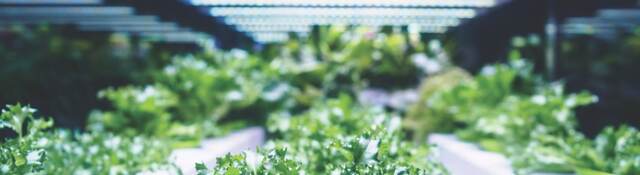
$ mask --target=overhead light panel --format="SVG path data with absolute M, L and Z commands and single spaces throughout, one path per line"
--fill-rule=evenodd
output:
M 241 17 L 229 17 L 224 19 L 227 24 L 236 25 L 290 25 L 292 24 L 297 25 L 319 25 L 342 24 L 365 25 L 396 25 L 423 24 L 427 25 L 450 26 L 454 26 L 460 24 L 460 19 L 454 18 L 358 18 L 354 17 L 348 18 L 349 17 L 341 18 L 322 17 L 314 18 L 298 18 L 276 17 L 257 17 L 253 18 Z
M 86 31 L 105 31 L 124 32 L 173 32 L 184 31 L 188 31 L 188 30 L 173 26 L 81 26 L 77 27 L 81 30 Z
M 35 22 L 42 21 L 65 21 L 69 22 L 84 21 L 156 21 L 160 20 L 156 16 L 140 15 L 132 16 L 134 15 L 127 15 L 105 16 L 86 16 L 82 15 L 78 16 L 4 16 L 0 15 L 0 21 L 37 21 Z
M 179 28 L 177 27 L 179 26 L 174 23 L 168 22 L 148 21 L 85 21 L 81 22 L 75 23 L 80 26 L 97 26 L 95 27 L 102 26 L 108 27 L 111 26 L 151 26 L 156 27 L 175 28 Z
M 244 24 L 235 25 L 236 29 L 240 31 L 251 32 L 303 32 L 310 31 L 313 26 L 311 25 L 266 25 Z M 437 33 L 445 32 L 440 30 L 444 30 L 452 26 L 444 25 L 440 25 L 418 24 L 409 24 L 418 27 L 420 32 L 432 33 L 436 32 Z M 384 25 L 365 25 L 363 26 L 375 27 L 379 27 Z
M 45 18 L 41 19 L 35 18 L 4 18 L 0 17 L 0 23 L 13 24 L 66 24 L 89 25 L 156 25 L 164 23 L 159 21 L 155 18 L 139 18 L 136 16 L 130 16 L 132 17 L 112 18 L 48 18 L 50 19 Z
M 419 32 L 422 33 L 445 33 L 447 31 L 448 27 L 440 26 L 419 26 Z
M 73 6 L 61 7 L 55 6 L 51 7 L 47 6 L 40 6 L 36 7 L 30 6 L 22 6 L 18 7 L 0 7 L 0 16 L 8 16 L 6 17 L 15 16 L 104 16 L 127 15 L 134 15 L 134 9 L 130 7 L 103 7 L 93 6 L 89 7 L 83 6 Z
M 393 0 L 389 1 L 369 0 L 316 0 L 312 1 L 306 0 L 193 0 L 189 1 L 194 5 L 203 6 L 284 6 L 307 7 L 490 7 L 496 5 L 496 0 Z
M 200 33 L 192 32 L 142 32 L 138 34 L 142 35 L 140 36 L 148 37 L 154 40 L 158 40 L 168 42 L 196 42 L 206 38 L 208 38 L 208 36 Z
M 13 5 L 58 5 L 62 4 L 67 5 L 94 5 L 101 4 L 103 0 L 0 0 L 0 5 L 8 4 Z
M 294 7 L 215 7 L 210 9 L 210 13 L 212 16 L 223 17 L 248 16 L 257 17 L 263 17 L 267 16 L 274 17 L 288 17 L 292 18 L 301 17 L 360 17 L 371 18 L 384 17 L 388 18 L 417 17 L 444 17 L 467 18 L 475 17 L 476 13 L 475 10 L 471 9 L 445 8 L 316 8 L 302 7 L 298 8 Z
M 603 18 L 610 18 L 608 19 L 615 18 L 624 18 L 639 19 L 640 17 L 640 9 L 608 9 L 606 10 L 601 10 L 597 12 L 598 16 L 598 17 Z
M 289 35 L 286 33 L 253 33 L 255 34 L 251 34 L 252 38 L 257 42 L 261 43 L 280 42 L 285 41 L 289 39 Z
M 237 28 L 236 29 L 240 31 L 251 32 L 307 32 L 311 30 L 311 26 L 295 25 L 239 25 L 235 27 Z

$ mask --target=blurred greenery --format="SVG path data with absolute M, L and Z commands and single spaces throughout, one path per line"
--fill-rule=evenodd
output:
M 533 73 L 533 65 L 521 59 L 512 59 L 509 64 L 499 64 L 486 66 L 479 75 L 450 87 L 437 89 L 428 96 L 423 96 L 421 108 L 428 108 L 423 116 L 409 118 L 424 124 L 423 128 L 436 128 L 455 133 L 459 138 L 476 143 L 484 149 L 504 154 L 511 159 L 517 174 L 528 174 L 538 172 L 575 172 L 579 174 L 586 174 L 598 172 L 617 174 L 635 174 L 640 168 L 638 157 L 638 131 L 631 127 L 621 127 L 619 131 L 609 128 L 602 132 L 593 142 L 577 131 L 577 121 L 575 115 L 575 108 L 596 102 L 598 98 L 587 92 L 575 93 L 566 93 L 562 83 L 558 82 L 547 83 Z
M 292 39 L 280 44 L 267 45 L 259 52 L 207 49 L 177 54 L 136 38 L 120 34 L 74 33 L 73 29 L 42 26 L 31 28 L 18 26 L 0 33 L 0 58 L 1 103 L 12 104 L 18 101 L 42 106 L 46 114 L 52 113 L 63 126 L 77 127 L 89 115 L 89 121 L 85 133 L 61 129 L 46 131 L 54 122 L 33 117 L 35 110 L 27 106 L 16 105 L 7 107 L 0 116 L 0 128 L 10 129 L 18 137 L 3 140 L 0 150 L 0 160 L 7 163 L 0 166 L 2 174 L 50 173 L 61 174 L 120 174 L 154 172 L 176 173 L 175 166 L 166 159 L 172 148 L 197 146 L 202 138 L 222 135 L 251 124 L 265 124 L 273 138 L 262 150 L 226 156 L 219 159 L 217 167 L 209 169 L 202 164 L 195 165 L 201 174 L 237 173 L 258 174 L 271 173 L 294 174 L 302 172 L 313 174 L 339 173 L 346 174 L 447 174 L 441 165 L 429 158 L 432 149 L 427 145 L 408 142 L 402 129 L 408 130 L 416 143 L 422 143 L 428 134 L 435 132 L 452 132 L 464 140 L 473 142 L 485 149 L 507 155 L 520 175 L 540 171 L 575 172 L 581 175 L 598 174 L 638 174 L 640 167 L 638 130 L 629 126 L 607 128 L 592 141 L 576 131 L 575 109 L 595 102 L 599 99 L 587 92 L 567 93 L 562 82 L 548 82 L 535 73 L 535 65 L 521 58 L 539 58 L 540 39 L 535 36 L 514 38 L 508 63 L 488 65 L 475 77 L 448 63 L 447 53 L 438 40 L 433 40 L 426 44 L 424 37 L 405 28 L 384 27 L 380 29 L 350 26 L 317 26 L 307 37 L 291 35 Z M 410 107 L 404 120 L 380 108 L 362 106 L 351 100 L 356 93 L 368 87 L 396 90 L 418 86 L 425 75 L 421 85 L 419 101 Z M 599 78 L 636 71 L 622 65 L 635 64 L 634 59 L 594 59 L 587 61 L 590 66 L 575 63 L 575 67 Z M 634 57 L 637 53 L 638 37 L 630 37 L 621 44 L 622 51 L 610 57 Z M 578 54 L 581 45 L 564 44 L 563 51 Z M 446 43 L 445 48 L 456 44 Z
M 423 80 L 419 90 L 419 100 L 410 106 L 407 111 L 404 124 L 405 129 L 411 131 L 412 138 L 416 143 L 420 143 L 424 142 L 428 134 L 436 132 L 451 132 L 456 127 L 455 124 L 448 115 L 439 113 L 443 111 L 434 110 L 434 108 L 425 107 L 430 103 L 429 99 L 437 92 L 452 88 L 463 82 L 471 80 L 471 75 L 465 71 L 459 68 L 451 68 L 440 73 L 428 77 Z
M 53 121 L 34 116 L 37 110 L 28 106 L 16 105 L 7 105 L 0 115 L 0 128 L 9 128 L 20 136 L 12 139 L 4 139 L 0 141 L 0 162 L 4 162 L 0 167 L 0 173 L 5 174 L 112 174 L 157 173 L 180 174 L 176 166 L 169 162 L 170 147 L 160 140 L 153 140 L 142 136 L 124 137 L 102 132 L 95 132 L 77 133 L 65 129 L 45 130 L 53 126 Z
M 92 108 L 107 106 L 102 102 L 95 97 L 98 91 L 109 86 L 119 86 L 132 83 L 146 81 L 145 67 L 155 61 L 147 58 L 138 58 L 138 51 L 133 49 L 135 44 L 145 44 L 131 42 L 128 37 L 115 34 L 77 32 L 69 27 L 50 27 L 46 25 L 38 26 L 15 26 L 7 30 L 0 31 L 0 59 L 0 81 L 5 82 L 0 88 L 0 104 L 12 104 L 18 102 L 29 103 L 40 107 L 41 113 L 54 116 L 59 125 L 65 127 L 82 128 L 87 115 Z M 153 54 L 161 56 L 161 50 Z
M 401 119 L 378 108 L 373 108 L 358 106 L 348 95 L 342 95 L 338 98 L 320 101 L 312 106 L 310 110 L 297 116 L 291 116 L 287 113 L 271 116 L 267 128 L 277 136 L 257 152 L 246 152 L 234 155 L 230 154 L 218 159 L 216 167 L 209 169 L 201 164 L 195 166 L 200 174 L 227 174 L 231 173 L 242 174 L 365 174 L 448 174 L 442 165 L 429 158 L 433 155 L 429 145 L 415 145 L 405 141 L 401 130 Z

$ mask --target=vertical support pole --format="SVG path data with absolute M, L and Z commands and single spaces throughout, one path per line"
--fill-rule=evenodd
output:
M 555 10 L 555 0 L 547 0 L 548 11 L 547 22 L 545 26 L 546 41 L 545 58 L 545 63 L 546 75 L 549 80 L 554 78 L 556 55 L 556 48 L 558 32 L 558 27 Z
M 131 49 L 129 51 L 129 56 L 137 61 L 142 62 L 143 57 L 141 49 L 141 37 L 137 34 L 131 34 L 129 35 L 130 37 L 129 44 L 131 45 Z

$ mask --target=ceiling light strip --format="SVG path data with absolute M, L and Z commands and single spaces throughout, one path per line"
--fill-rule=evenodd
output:
M 476 13 L 474 9 L 433 8 L 423 9 L 388 8 L 305 8 L 283 7 L 223 7 L 219 8 L 210 8 L 210 15 L 219 17 L 232 16 L 257 16 L 288 17 L 296 16 L 297 17 L 364 17 L 368 18 L 385 17 L 444 17 L 467 18 L 475 17 Z
M 101 4 L 103 0 L 0 0 L 0 5 L 8 4 L 17 5 L 40 5 L 45 4 L 50 5 L 55 4 L 57 5 L 61 4 L 66 5 L 94 5 Z
M 72 22 L 79 21 L 159 21 L 158 17 L 145 15 L 145 16 L 120 15 L 114 16 L 0 16 L 0 21 L 68 21 Z
M 317 0 L 313 1 L 305 0 L 190 0 L 191 4 L 201 6 L 285 6 L 308 7 L 490 7 L 496 5 L 496 0 L 393 0 L 389 1 L 367 0 Z
M 278 42 L 285 41 L 289 39 L 289 35 L 286 33 L 256 33 L 254 34 L 250 34 L 254 40 L 260 43 Z
M 99 7 L 95 6 L 89 7 L 48 7 L 44 6 L 36 7 L 31 7 L 27 6 L 25 7 L 0 7 L 0 16 L 80 16 L 84 15 L 89 16 L 97 16 L 120 15 L 134 15 L 134 9 L 130 7 Z
M 460 24 L 460 19 L 411 19 L 407 20 L 403 19 L 385 18 L 381 19 L 371 18 L 320 18 L 316 19 L 304 18 L 285 18 L 257 19 L 235 18 L 227 18 L 224 20 L 227 24 L 238 25 L 248 25 L 252 24 L 257 25 L 285 25 L 289 24 L 308 25 L 325 25 L 334 24 L 375 25 L 398 25 L 421 24 L 437 25 L 448 26 L 455 26 Z
M 279 32 L 306 32 L 311 31 L 311 26 L 237 26 L 236 29 L 241 31 L 252 32 L 274 32 L 272 31 Z
M 182 28 L 169 26 L 79 26 L 79 29 L 85 31 L 104 31 L 125 32 L 172 32 L 185 31 L 189 31 L 187 30 Z

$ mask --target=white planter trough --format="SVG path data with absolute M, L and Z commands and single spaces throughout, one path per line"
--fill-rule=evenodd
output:
M 481 149 L 475 144 L 465 142 L 458 139 L 453 135 L 449 134 L 431 134 L 428 139 L 429 143 L 437 145 L 440 154 L 437 157 L 450 172 L 453 175 L 510 175 L 514 174 L 513 168 L 512 168 L 508 159 L 504 155 L 496 153 L 485 151 Z M 535 175 L 569 175 L 567 174 L 539 173 L 535 173 Z
M 228 153 L 238 153 L 247 150 L 254 150 L 265 142 L 266 133 L 262 127 L 253 127 L 241 130 L 224 137 L 203 140 L 199 148 L 193 148 L 177 149 L 172 152 L 171 158 L 181 170 L 183 174 L 188 175 L 196 174 L 195 163 L 205 163 L 209 167 L 213 167 L 216 162 L 216 158 L 226 155 Z

